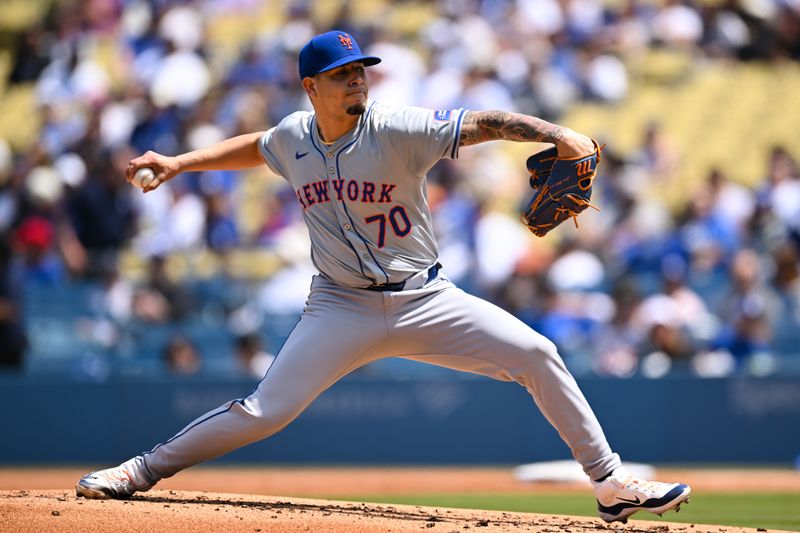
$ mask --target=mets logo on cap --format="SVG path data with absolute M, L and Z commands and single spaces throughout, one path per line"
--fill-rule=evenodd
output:
M 357 61 L 362 62 L 365 67 L 375 65 L 381 61 L 379 57 L 363 55 L 355 38 L 345 31 L 337 29 L 315 36 L 300 50 L 298 65 L 301 79 Z
M 348 34 L 344 33 L 339 33 L 338 38 L 342 46 L 347 48 L 348 50 L 352 50 L 352 43 L 353 45 L 352 39 Z

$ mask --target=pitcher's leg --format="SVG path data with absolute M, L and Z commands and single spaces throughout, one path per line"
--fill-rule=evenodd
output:
M 250 395 L 229 402 L 199 417 L 170 439 L 142 455 L 147 472 L 156 480 L 173 475 L 179 471 L 195 464 L 209 460 L 276 433 L 290 422 L 323 390 L 328 386 L 327 379 L 297 383 L 292 395 L 281 395 L 273 391 L 273 378 L 277 384 L 282 375 L 293 375 L 303 367 L 295 364 L 275 366 L 280 361 L 280 357 L 275 360 L 266 377 Z M 293 353 L 284 349 L 282 353 L 286 355 Z M 338 375 L 331 377 L 334 382 Z M 288 367 L 280 372 L 280 367 Z
M 539 408 L 570 448 L 575 458 L 593 480 L 609 473 L 621 463 L 618 455 L 612 452 L 599 423 L 574 379 L 566 368 L 553 343 L 504 310 L 453 287 L 438 292 L 430 297 L 413 302 L 413 312 L 398 313 L 393 335 L 408 335 L 424 345 L 428 353 L 418 353 L 410 358 L 456 369 L 483 374 L 501 380 L 514 380 L 527 388 Z
M 381 302 L 377 295 L 367 294 L 360 300 L 337 298 L 335 287 L 329 287 L 330 291 L 322 290 L 312 293 L 308 308 L 280 351 L 264 378 L 249 396 L 229 402 L 197 419 L 172 438 L 144 455 L 146 470 L 153 481 L 170 476 L 187 467 L 222 455 L 247 444 L 263 439 L 281 430 L 295 418 L 322 392 L 347 373 L 362 364 L 361 358 L 366 357 L 386 334 L 386 329 L 382 307 L 371 308 Z

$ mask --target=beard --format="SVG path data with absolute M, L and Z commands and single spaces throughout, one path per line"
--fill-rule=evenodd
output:
M 357 116 L 362 115 L 366 112 L 366 107 L 364 103 L 360 103 L 349 106 L 346 110 L 346 114 Z

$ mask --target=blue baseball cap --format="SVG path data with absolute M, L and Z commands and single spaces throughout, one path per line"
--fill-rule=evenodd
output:
M 351 62 L 360 61 L 366 66 L 371 66 L 380 63 L 381 59 L 377 57 L 363 55 L 355 39 L 349 33 L 339 30 L 333 30 L 316 36 L 303 47 L 299 54 L 299 70 L 300 78 L 310 77 L 322 72 L 330 70 Z

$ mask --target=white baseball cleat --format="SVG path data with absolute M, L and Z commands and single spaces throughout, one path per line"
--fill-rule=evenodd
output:
M 674 509 L 677 513 L 681 504 L 688 503 L 691 489 L 688 485 L 676 483 L 665 483 L 634 478 L 624 467 L 618 467 L 606 480 L 594 484 L 598 505 L 598 515 L 605 521 L 610 523 L 615 521 L 626 522 L 629 516 L 641 510 L 645 510 L 660 516 L 666 511 Z
M 141 456 L 137 456 L 116 467 L 92 472 L 82 477 L 76 485 L 76 495 L 92 499 L 127 499 L 136 492 L 149 490 L 155 483 L 151 482 L 143 473 L 143 460 Z

